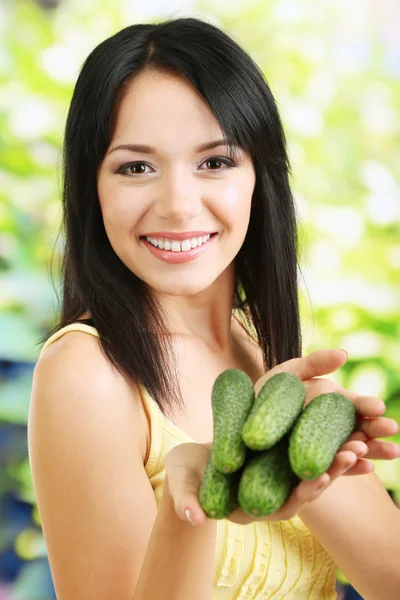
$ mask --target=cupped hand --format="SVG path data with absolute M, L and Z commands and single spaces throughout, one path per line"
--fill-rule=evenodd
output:
M 258 380 L 255 386 L 256 393 L 258 393 L 267 380 L 275 374 L 283 371 L 293 373 L 303 380 L 307 393 L 305 406 L 320 394 L 331 392 L 340 393 L 346 396 L 354 403 L 357 413 L 357 424 L 354 432 L 340 449 L 331 468 L 339 468 L 338 459 L 342 459 L 352 463 L 352 467 L 347 471 L 345 475 L 357 475 L 366 474 L 373 471 L 373 464 L 369 460 L 391 460 L 400 456 L 400 448 L 397 444 L 376 439 L 393 435 L 399 431 L 399 425 L 392 419 L 380 416 L 386 411 L 385 403 L 379 398 L 372 396 L 360 396 L 353 392 L 344 388 L 335 382 L 322 376 L 332 373 L 342 366 L 347 360 L 347 353 L 342 350 L 318 350 L 305 357 L 292 359 L 276 366 Z
M 199 504 L 199 490 L 212 446 L 211 442 L 206 444 L 192 443 L 186 443 L 180 444 L 168 452 L 164 461 L 166 473 L 164 481 L 163 493 L 169 493 L 172 498 L 176 514 L 184 521 L 189 521 L 194 525 L 199 526 L 204 525 L 209 519 Z M 351 466 L 353 452 L 340 452 L 333 466 L 316 480 L 300 481 L 293 489 L 286 501 L 279 510 L 269 516 L 257 518 L 248 516 L 239 506 L 226 519 L 234 523 L 245 525 L 255 521 L 267 521 L 286 520 L 292 518 L 302 509 L 304 505 L 316 499 L 335 479 L 341 475 Z
M 334 480 L 342 475 L 356 475 L 370 473 L 373 469 L 373 464 L 367 459 L 391 459 L 400 455 L 398 445 L 388 442 L 382 442 L 374 438 L 396 434 L 398 430 L 397 422 L 380 416 L 386 410 L 382 400 L 368 396 L 360 396 L 343 388 L 331 380 L 322 377 L 340 368 L 347 361 L 347 354 L 340 350 L 318 350 L 305 357 L 295 358 L 276 366 L 256 382 L 255 387 L 256 395 L 269 378 L 279 372 L 291 372 L 303 380 L 307 391 L 305 406 L 314 398 L 322 393 L 331 392 L 342 393 L 355 403 L 357 414 L 357 429 L 338 451 L 329 469 L 316 480 L 299 481 L 285 502 L 278 511 L 266 517 L 256 518 L 250 517 L 239 507 L 226 518 L 234 523 L 245 524 L 261 520 L 269 521 L 289 519 L 299 513 L 303 506 L 318 497 Z M 177 515 L 183 520 L 188 520 L 188 513 L 192 524 L 201 525 L 207 522 L 208 518 L 199 504 L 199 490 L 212 446 L 212 441 L 206 444 L 186 443 L 174 447 L 165 457 L 166 476 L 164 482 L 164 490 L 171 495 Z

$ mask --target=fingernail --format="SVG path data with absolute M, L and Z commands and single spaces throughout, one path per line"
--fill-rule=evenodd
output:
M 346 357 L 347 360 L 348 357 L 348 352 L 344 349 L 340 349 L 341 351 L 345 353 Z
M 194 526 L 196 526 L 196 524 L 193 520 L 189 509 L 187 508 L 185 511 L 185 515 L 188 521 Z

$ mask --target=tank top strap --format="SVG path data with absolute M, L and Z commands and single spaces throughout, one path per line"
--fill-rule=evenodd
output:
M 142 384 L 138 384 L 141 400 L 149 425 L 149 430 L 150 436 L 148 453 L 145 460 L 144 465 L 147 476 L 151 479 L 159 473 L 162 466 L 163 458 L 163 450 L 165 443 L 165 427 L 164 429 L 165 417 L 155 401 L 150 395 L 147 390 Z
M 71 331 L 78 331 L 82 332 L 87 333 L 96 337 L 99 337 L 97 330 L 94 326 L 87 324 L 83 322 L 75 322 L 63 327 L 50 336 L 42 346 L 40 354 L 53 343 L 59 339 L 67 333 Z

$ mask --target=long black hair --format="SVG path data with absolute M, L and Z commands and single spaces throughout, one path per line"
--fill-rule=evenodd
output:
M 90 311 L 105 354 L 130 383 L 143 385 L 165 414 L 182 402 L 171 342 L 165 326 L 161 307 L 148 287 L 126 267 L 113 250 L 104 227 L 97 191 L 97 172 L 111 141 L 114 116 L 125 87 L 138 73 L 155 69 L 182 77 L 194 86 L 211 108 L 229 145 L 236 145 L 251 153 L 256 175 L 248 233 L 235 260 L 234 305 L 254 329 L 263 353 L 266 371 L 281 362 L 301 355 L 301 339 L 298 294 L 298 238 L 295 208 L 289 182 L 290 169 L 284 133 L 274 98 L 260 69 L 246 52 L 224 31 L 204 20 L 190 17 L 166 18 L 161 22 L 128 26 L 98 45 L 85 60 L 76 83 L 67 118 L 63 151 L 63 228 L 65 243 L 61 269 L 63 286 L 61 314 L 58 324 L 44 339 L 76 320 L 86 311 Z

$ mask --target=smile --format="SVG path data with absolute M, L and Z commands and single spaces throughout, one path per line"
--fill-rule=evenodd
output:
M 193 238 L 180 241 L 169 239 L 158 239 L 147 237 L 146 238 L 152 245 L 162 250 L 177 252 L 183 251 L 187 251 L 201 246 L 208 241 L 208 239 L 211 237 L 209 233 L 208 235 Z
M 204 236 L 180 241 L 164 239 L 159 240 L 154 238 L 141 237 L 141 240 L 154 256 L 163 261 L 171 264 L 175 264 L 189 261 L 195 259 L 206 251 L 212 244 L 213 240 L 215 240 L 218 234 L 216 233 Z

